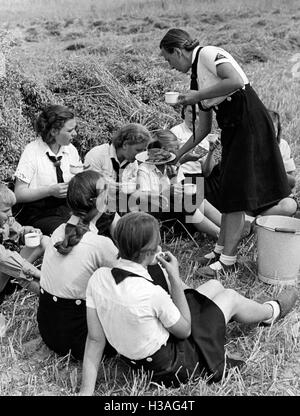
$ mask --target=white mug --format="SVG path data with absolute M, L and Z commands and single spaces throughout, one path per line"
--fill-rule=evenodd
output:
M 169 104 L 176 104 L 178 100 L 179 92 L 166 92 L 165 95 L 165 102 Z
M 26 247 L 36 247 L 40 245 L 41 238 L 41 234 L 37 232 L 31 232 L 26 234 L 25 234 L 24 238 Z
M 188 183 L 183 185 L 183 190 L 186 195 L 192 195 L 196 193 L 197 192 L 197 188 L 196 184 Z

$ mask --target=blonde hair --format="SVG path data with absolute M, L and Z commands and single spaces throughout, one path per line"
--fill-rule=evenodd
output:
M 120 128 L 115 134 L 112 138 L 112 142 L 115 148 L 117 149 L 122 147 L 124 143 L 132 145 L 143 143 L 148 143 L 151 139 L 151 135 L 147 128 L 141 124 L 135 123 L 130 123 Z
M 162 130 L 158 130 L 155 132 L 153 134 L 154 139 L 158 141 L 163 149 L 168 150 L 169 145 L 170 146 L 179 145 L 178 139 L 177 138 L 175 134 L 169 130 L 165 129 L 160 129 Z
M 0 183 L 0 211 L 5 207 L 11 207 L 16 204 L 16 197 L 13 191 L 8 188 L 6 184 L 2 183 Z

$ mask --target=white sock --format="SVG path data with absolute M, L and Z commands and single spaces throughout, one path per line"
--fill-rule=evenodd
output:
M 212 259 L 216 258 L 216 256 L 215 251 L 212 251 L 212 252 L 205 254 L 204 257 L 205 258 L 209 260 L 213 260 Z
M 224 247 L 223 245 L 219 245 L 216 243 L 214 248 L 214 252 L 218 254 L 221 254 L 224 248 Z
M 247 215 L 246 213 L 245 215 L 245 221 L 248 221 L 252 223 L 255 219 L 255 217 Z
M 272 317 L 268 319 L 263 321 L 263 323 L 271 325 L 274 320 L 279 316 L 280 312 L 280 307 L 278 303 L 279 302 L 273 301 L 266 301 L 268 302 L 264 302 L 264 304 L 269 304 L 271 305 L 273 309 L 273 313 Z
M 237 256 L 236 255 L 234 256 L 229 256 L 225 255 L 222 253 L 219 260 L 224 264 L 228 266 L 230 266 L 236 263 Z

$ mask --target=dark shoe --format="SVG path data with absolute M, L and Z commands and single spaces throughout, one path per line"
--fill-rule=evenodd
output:
M 209 259 L 203 256 L 204 257 L 200 257 L 199 261 L 198 259 L 198 264 L 201 266 L 206 266 L 210 264 L 219 260 L 220 256 L 220 254 L 216 253 L 213 251 L 213 252 L 215 255 L 215 257 Z
M 279 295 L 276 300 L 279 304 L 280 308 L 280 313 L 277 319 L 276 320 L 282 319 L 284 317 L 291 311 L 295 304 L 298 298 L 298 292 L 296 288 L 294 287 L 287 287 L 283 289 Z
M 280 309 L 280 312 L 277 318 L 276 318 L 270 322 L 261 322 L 260 321 L 259 326 L 265 326 L 263 327 L 269 326 L 281 319 L 285 317 L 293 308 L 298 298 L 298 292 L 296 288 L 294 287 L 284 287 L 281 292 L 275 300 L 279 305 Z
M 217 262 L 215 262 L 209 265 L 201 268 L 197 271 L 200 276 L 201 276 L 209 278 L 213 278 L 215 279 L 221 276 L 225 277 L 225 274 L 230 273 L 235 273 L 238 271 L 238 267 L 237 263 L 229 266 L 223 264 L 220 260 L 218 261 L 221 265 L 222 266 L 218 271 L 210 267 Z
M 239 359 L 229 358 L 231 357 L 226 357 L 226 370 L 230 370 L 228 369 L 236 367 L 239 369 L 240 369 L 246 365 L 245 361 Z

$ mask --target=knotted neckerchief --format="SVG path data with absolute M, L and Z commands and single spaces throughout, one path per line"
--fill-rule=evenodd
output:
M 113 168 L 116 173 L 116 182 L 119 182 L 120 178 L 120 172 L 123 168 L 124 170 L 130 162 L 128 161 L 121 167 L 117 160 L 116 159 L 112 157 L 111 160 Z
M 169 291 L 167 283 L 163 273 L 159 265 L 155 264 L 157 265 L 149 265 L 148 268 L 148 272 L 150 275 L 152 279 L 152 281 L 147 279 L 144 277 L 126 270 L 118 268 L 112 268 L 111 272 L 114 279 L 117 285 L 127 278 L 128 277 L 139 277 L 144 279 L 155 285 L 159 285 L 160 286 L 169 293 Z M 152 269 L 152 274 L 151 272 Z
M 52 162 L 56 169 L 57 182 L 59 183 L 63 183 L 64 181 L 63 177 L 63 173 L 61 167 L 60 168 L 62 156 L 57 157 L 53 156 L 50 155 L 49 152 L 46 152 L 46 153 L 48 157 Z

